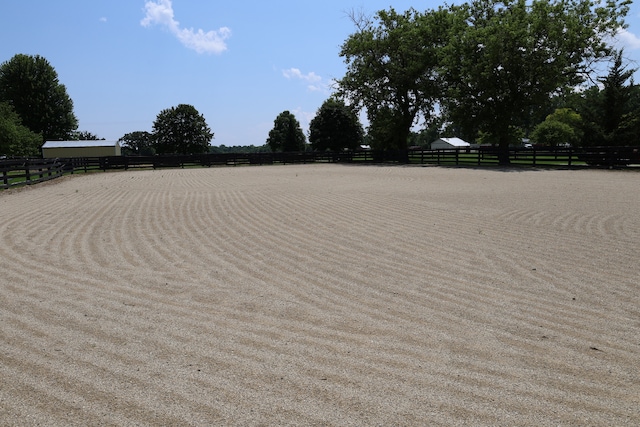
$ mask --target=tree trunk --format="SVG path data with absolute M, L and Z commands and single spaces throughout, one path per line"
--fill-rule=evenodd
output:
M 395 145 L 398 151 L 397 157 L 399 162 L 405 164 L 409 164 L 408 145 L 408 139 L 411 129 L 411 124 L 413 121 L 413 119 L 406 118 L 403 122 L 404 122 L 398 129 L 395 135 L 396 137 Z
M 510 139 L 508 134 L 504 134 L 500 136 L 497 154 L 498 160 L 499 165 L 510 165 L 509 148 Z

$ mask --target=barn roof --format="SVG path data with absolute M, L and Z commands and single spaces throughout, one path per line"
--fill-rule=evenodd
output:
M 46 141 L 42 147 L 43 148 L 72 148 L 95 147 L 115 147 L 118 143 L 117 141 L 95 140 L 77 140 L 75 141 Z
M 455 137 L 449 138 L 443 138 L 445 137 L 441 138 L 433 142 L 442 141 L 443 141 L 455 147 L 466 147 L 470 145 L 469 143 L 459 138 Z

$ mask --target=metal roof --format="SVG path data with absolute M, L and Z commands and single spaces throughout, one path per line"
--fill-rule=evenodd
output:
M 443 141 L 455 147 L 465 147 L 470 145 L 470 144 L 463 140 L 459 138 L 455 137 L 451 138 L 440 138 L 433 142 Z
M 78 140 L 74 141 L 46 141 L 42 147 L 43 148 L 72 148 L 95 147 L 113 147 L 119 144 L 117 141 L 95 140 Z

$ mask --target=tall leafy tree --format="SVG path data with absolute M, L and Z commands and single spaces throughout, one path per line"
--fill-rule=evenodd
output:
M 400 14 L 391 8 L 377 13 L 373 20 L 363 16 L 351 16 L 357 29 L 342 45 L 340 56 L 344 57 L 347 68 L 345 76 L 338 81 L 339 94 L 356 106 L 365 108 L 373 130 L 369 132 L 373 139 L 372 144 L 381 149 L 406 149 L 411 126 L 421 116 L 428 120 L 434 110 L 435 104 L 441 93 L 441 85 L 438 78 L 439 53 L 445 41 L 449 23 L 448 12 L 444 10 L 430 11 L 420 13 L 412 9 Z
M 623 21 L 631 3 L 627 0 L 612 0 L 605 3 L 595 3 L 590 0 L 474 0 L 472 2 L 450 8 L 453 17 L 449 40 L 443 58 L 443 67 L 447 85 L 447 95 L 444 106 L 450 120 L 462 126 L 468 135 L 480 131 L 492 135 L 502 149 L 501 162 L 508 163 L 506 148 L 516 140 L 514 131 L 525 125 L 533 109 L 549 104 L 551 97 L 581 83 L 592 68 L 593 63 L 610 55 L 611 51 L 605 40 L 625 25 Z
M 19 54 L 0 65 L 0 101 L 6 101 L 13 107 L 22 120 L 22 124 L 34 132 L 41 134 L 43 140 L 54 140 L 67 139 L 70 133 L 77 128 L 78 122 L 73 110 L 73 103 L 66 90 L 65 86 L 59 82 L 57 72 L 46 59 L 38 55 L 34 56 Z
M 640 88 L 634 84 L 632 79 L 635 69 L 627 69 L 623 62 L 623 51 L 618 51 L 614 56 L 612 65 L 607 75 L 598 79 L 599 85 L 595 85 L 576 96 L 571 97 L 571 101 L 583 119 L 582 127 L 583 131 L 582 145 L 589 146 L 638 144 L 640 140 Z
M 153 127 L 153 146 L 158 154 L 198 154 L 208 152 L 211 141 L 214 135 L 205 120 L 204 116 L 199 113 L 194 106 L 186 104 L 181 104 L 176 107 L 172 107 L 161 111 L 154 122 Z
M 610 140 L 614 140 L 623 118 L 624 114 L 627 113 L 631 96 L 631 87 L 625 83 L 634 75 L 635 69 L 626 69 L 623 63 L 622 56 L 623 52 L 621 51 L 616 54 L 614 62 L 607 76 L 598 80 L 603 86 L 602 124 L 604 131 L 609 137 Z
M 581 130 L 582 139 L 578 143 L 582 146 L 599 146 L 604 145 L 605 138 L 604 131 L 600 123 L 602 116 L 601 106 L 602 102 L 602 93 L 599 87 L 594 85 L 580 93 L 572 94 L 567 97 L 568 105 L 576 111 L 582 117 Z
M 153 136 L 151 133 L 144 131 L 135 131 L 124 135 L 119 141 L 122 145 L 125 154 L 129 155 L 144 156 L 154 155 L 155 151 L 153 147 Z
M 346 149 L 357 149 L 362 143 L 364 131 L 360 122 L 355 112 L 342 101 L 334 98 L 328 98 L 319 109 L 315 117 L 311 120 L 309 128 L 309 141 L 313 149 L 319 151 L 340 151 Z
M 306 138 L 301 128 L 300 124 L 293 114 L 288 111 L 282 111 L 274 121 L 274 127 L 270 132 L 266 142 L 273 152 L 279 151 L 282 152 L 289 152 L 304 151 L 305 148 Z
M 409 132 L 405 143 L 405 138 L 401 136 L 404 132 L 405 124 L 400 116 L 401 113 L 389 106 L 381 106 L 367 112 L 370 123 L 368 127 L 367 132 L 369 139 L 369 144 L 371 148 L 377 151 L 392 150 L 397 150 L 403 148 L 403 143 L 408 147 Z
M 545 120 L 536 126 L 533 130 L 531 137 L 537 144 L 552 146 L 564 144 L 576 145 L 580 142 L 582 135 L 582 119 L 580 115 L 570 108 L 560 108 L 555 110 L 552 114 L 548 115 Z
M 6 102 L 0 102 L 0 155 L 24 157 L 30 157 L 39 156 L 42 143 L 42 136 L 31 131 L 26 127 L 22 125 L 21 119 L 10 104 Z
M 545 121 L 536 126 L 533 131 L 531 137 L 536 144 L 551 146 L 556 146 L 562 144 L 573 144 L 577 139 L 575 130 L 568 124 L 557 120 L 545 120 Z
M 618 129 L 617 139 L 615 141 L 617 145 L 629 145 L 640 146 L 640 86 L 636 84 L 631 84 L 630 89 L 631 94 L 628 104 L 628 109 L 622 117 Z

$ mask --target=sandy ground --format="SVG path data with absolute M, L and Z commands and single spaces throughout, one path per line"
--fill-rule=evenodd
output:
M 0 194 L 0 426 L 144 425 L 341 426 L 488 425 L 517 426 L 640 426 L 640 174 L 620 171 L 510 170 L 326 165 L 303 165 L 96 173 Z

